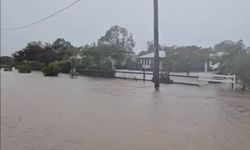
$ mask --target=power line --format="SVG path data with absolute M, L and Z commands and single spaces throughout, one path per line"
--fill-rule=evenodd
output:
M 55 16 L 60 13 L 76 4 L 82 0 L 76 0 L 76 1 L 68 5 L 62 9 L 61 9 L 58 11 L 52 14 L 41 19 L 29 24 L 17 27 L 11 28 L 1 28 L 1 30 L 18 30 L 22 29 L 27 28 L 40 23 L 44 21 L 49 19 L 50 18 Z

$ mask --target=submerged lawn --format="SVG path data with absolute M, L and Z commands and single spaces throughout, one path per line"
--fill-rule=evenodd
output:
M 75 79 L 71 79 L 69 75 L 60 74 L 59 77 L 44 77 L 42 73 L 36 72 L 29 74 L 19 74 L 16 72 L 1 72 L 1 142 L 1 150 L 8 150 L 94 150 L 161 150 L 165 149 L 174 150 L 194 150 L 198 149 L 207 150 L 234 150 L 238 149 L 243 150 L 248 150 L 250 146 L 250 93 L 231 92 L 230 88 L 211 87 L 197 87 L 177 85 L 162 85 L 160 92 L 154 92 L 152 82 L 130 81 L 126 80 L 82 77 Z

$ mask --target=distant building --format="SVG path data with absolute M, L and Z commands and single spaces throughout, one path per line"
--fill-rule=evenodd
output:
M 217 71 L 220 65 L 220 63 L 215 61 L 216 59 L 221 58 L 224 54 L 224 52 L 218 52 L 216 53 L 211 53 L 209 56 L 209 61 L 208 66 L 209 70 L 213 71 Z M 206 64 L 205 63 L 205 68 L 206 68 Z M 206 69 L 205 70 L 206 73 Z
M 154 52 L 153 52 L 137 57 L 137 59 L 140 64 L 142 68 L 147 69 L 153 69 L 154 61 Z M 164 69 L 162 67 L 162 61 L 165 57 L 166 56 L 166 52 L 164 51 L 159 51 L 160 62 L 159 65 L 160 70 Z

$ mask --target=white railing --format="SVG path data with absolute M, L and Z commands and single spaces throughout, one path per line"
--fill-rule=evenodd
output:
M 200 85 L 200 81 L 212 82 L 219 83 L 228 83 L 232 84 L 232 87 L 234 91 L 236 88 L 236 76 L 234 75 L 199 75 L 198 77 L 198 81 Z

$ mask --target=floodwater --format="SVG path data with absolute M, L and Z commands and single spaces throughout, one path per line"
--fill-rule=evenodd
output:
M 51 78 L 45 77 L 39 72 L 34 72 L 31 74 L 19 74 L 16 72 L 1 72 L 1 150 L 250 150 L 250 94 L 246 92 L 235 92 L 230 90 L 230 87 L 216 86 L 197 87 L 180 85 L 162 85 L 159 92 L 155 92 L 151 82 L 132 81 L 126 80 L 83 77 L 72 79 L 67 75 L 62 74 L 58 77 Z

